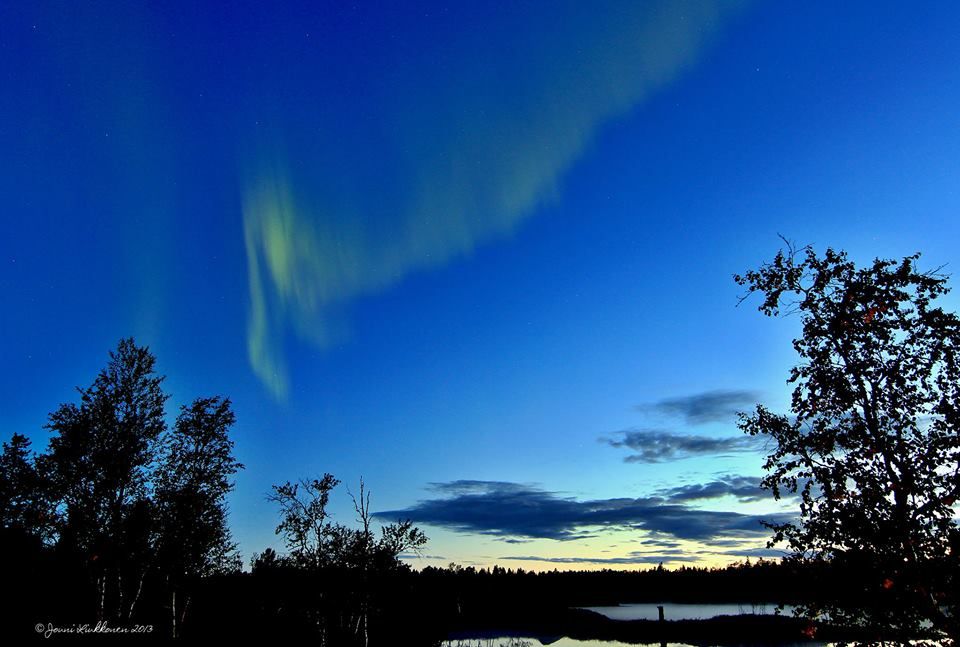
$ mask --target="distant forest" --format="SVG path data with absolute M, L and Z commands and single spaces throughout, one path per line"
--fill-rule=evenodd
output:
M 814 566 L 801 567 L 762 560 L 718 568 L 681 567 L 677 569 L 654 567 L 644 571 L 526 571 L 522 568 L 426 567 L 418 571 L 401 564 L 365 571 L 356 565 L 331 564 L 311 569 L 289 562 L 255 561 L 251 571 L 201 576 L 187 583 L 191 605 L 178 630 L 178 638 L 191 640 L 309 640 L 332 645 L 438 645 L 450 635 L 487 635 L 493 630 L 516 635 L 567 635 L 598 639 L 660 639 L 662 635 L 653 622 L 619 623 L 575 608 L 633 602 L 738 603 L 744 614 L 774 611 L 778 604 L 793 604 L 832 595 L 839 601 L 857 594 L 851 583 L 862 578 Z M 96 613 L 97 600 L 91 596 L 90 573 L 58 552 L 20 536 L 4 531 L 4 550 L 20 557 L 8 563 L 4 579 L 20 592 L 6 610 L 11 613 L 8 625 L 27 638 L 37 623 L 63 627 L 89 622 Z M 170 639 L 169 600 L 159 594 L 159 585 L 145 597 L 127 624 L 152 625 L 151 639 Z M 800 640 L 808 622 L 785 618 L 773 627 L 760 624 L 770 639 Z M 680 638 L 721 637 L 717 623 L 679 623 Z M 759 625 L 738 623 L 729 627 L 734 637 Z

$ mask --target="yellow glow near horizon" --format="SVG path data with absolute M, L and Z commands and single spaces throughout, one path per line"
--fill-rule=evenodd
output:
M 665 549 L 651 543 L 652 536 L 642 531 L 599 529 L 595 537 L 581 540 L 559 541 L 548 539 L 525 539 L 520 543 L 507 543 L 489 536 L 465 534 L 429 527 L 430 547 L 425 557 L 405 559 L 418 570 L 427 566 L 446 567 L 451 561 L 464 567 L 491 568 L 495 565 L 511 569 L 521 568 L 528 571 L 577 570 L 587 571 L 608 569 L 612 570 L 641 571 L 656 568 L 661 561 L 665 568 L 676 569 L 682 566 L 704 568 L 720 568 L 743 561 L 745 557 L 726 553 L 740 549 L 762 548 L 766 543 L 766 537 L 726 539 L 722 546 L 712 545 L 711 540 L 701 541 L 679 539 L 663 536 L 658 539 L 676 542 L 674 549 Z M 651 562 L 630 563 L 629 558 L 637 558 L 642 556 L 651 558 Z M 525 556 L 535 557 L 540 559 L 516 559 Z M 628 560 L 620 562 L 609 560 L 618 558 Z M 751 556 L 750 561 L 755 562 L 758 558 Z M 763 557 L 772 561 L 775 557 Z M 567 561 L 548 561 L 556 559 Z

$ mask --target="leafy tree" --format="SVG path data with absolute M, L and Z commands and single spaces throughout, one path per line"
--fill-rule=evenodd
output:
M 162 435 L 166 429 L 164 406 L 168 397 L 161 388 L 163 378 L 155 373 L 155 358 L 146 347 L 137 346 L 133 339 L 122 339 L 105 367 L 89 388 L 78 388 L 81 398 L 80 404 L 63 404 L 49 416 L 47 427 L 55 434 L 41 463 L 51 485 L 61 515 L 57 530 L 59 545 L 78 552 L 89 564 L 96 581 L 100 618 L 126 618 L 132 613 L 147 565 L 133 556 L 142 552 L 132 548 L 148 541 L 150 528 L 143 524 L 152 517 L 143 511 L 148 507 L 148 486 Z
M 182 406 L 173 431 L 167 440 L 165 454 L 156 479 L 156 505 L 160 522 L 156 551 L 159 564 L 169 587 L 172 635 L 176 637 L 190 603 L 189 593 L 184 591 L 178 605 L 178 594 L 190 580 L 214 574 L 239 570 L 239 558 L 227 524 L 226 496 L 233 488 L 231 477 L 244 466 L 232 456 L 233 443 L 227 434 L 235 419 L 230 400 L 218 397 L 198 398 L 189 407 Z
M 355 627 L 365 646 L 369 643 L 370 616 L 378 612 L 377 603 L 372 594 L 370 578 L 408 568 L 399 558 L 402 553 L 408 550 L 418 551 L 427 541 L 426 535 L 408 520 L 381 526 L 381 535 L 378 540 L 371 530 L 370 493 L 361 477 L 359 497 L 350 494 L 360 527 L 354 530 L 337 525 L 338 548 L 335 552 L 337 561 L 360 572 L 360 587 L 356 622 L 351 618 L 350 624 Z
M 340 526 L 342 539 L 340 543 L 340 549 L 334 551 L 337 561 L 364 571 L 383 573 L 405 569 L 407 565 L 400 560 L 400 556 L 407 551 L 417 551 L 427 543 L 427 536 L 408 519 L 380 526 L 380 536 L 376 537 L 371 529 L 372 517 L 370 510 L 370 493 L 361 477 L 359 496 L 350 495 L 360 527 L 354 530 Z
M 280 485 L 274 485 L 268 500 L 279 504 L 281 512 L 281 521 L 275 532 L 283 535 L 292 560 L 298 567 L 315 569 L 331 564 L 329 549 L 331 534 L 331 526 L 327 509 L 330 492 L 341 482 L 328 472 L 320 479 L 302 479 L 297 483 L 286 482 Z
M 370 494 L 361 478 L 359 498 L 351 495 L 360 528 L 355 528 L 333 523 L 327 510 L 331 491 L 341 482 L 328 472 L 320 479 L 302 479 L 297 483 L 288 482 L 274 486 L 267 500 L 280 504 L 281 520 L 275 533 L 283 535 L 293 563 L 302 568 L 314 569 L 323 567 L 354 568 L 359 570 L 384 572 L 404 567 L 399 558 L 404 551 L 420 549 L 427 541 L 426 535 L 408 520 L 381 526 L 380 538 L 376 537 L 371 528 Z
M 380 578 L 409 569 L 399 558 L 402 553 L 409 550 L 418 551 L 427 541 L 426 535 L 409 521 L 382 525 L 379 538 L 372 530 L 372 515 L 370 511 L 370 494 L 361 478 L 359 496 L 350 495 L 357 515 L 358 529 L 332 522 L 327 508 L 331 491 L 341 482 L 327 473 L 320 479 L 302 479 L 295 484 L 289 482 L 274 486 L 268 500 L 279 503 L 282 521 L 275 531 L 284 536 L 290 555 L 287 559 L 279 558 L 269 549 L 255 559 L 252 566 L 260 573 L 286 566 L 313 573 L 347 577 L 334 597 L 316 591 L 313 601 L 308 602 L 302 612 L 323 639 L 367 645 L 370 639 L 370 629 L 375 619 L 383 613 L 383 606 L 378 599 L 383 582 Z
M 52 618 L 88 622 L 94 609 L 98 620 L 129 622 L 134 616 L 155 619 L 166 587 L 173 637 L 178 634 L 198 579 L 217 573 L 237 572 L 241 564 L 228 528 L 226 497 L 233 487 L 232 476 L 243 467 L 232 455 L 233 443 L 227 435 L 235 420 L 230 400 L 222 397 L 200 398 L 181 409 L 172 430 L 166 425 L 165 404 L 169 397 L 161 388 L 164 378 L 156 373 L 153 353 L 129 339 L 122 339 L 90 387 L 78 389 L 80 403 L 66 403 L 50 414 L 46 428 L 53 432 L 47 451 L 33 457 L 28 438 L 15 433 L 0 455 L 0 537 L 7 552 L 27 555 L 28 563 L 18 565 L 22 590 L 46 568 L 56 575 L 56 584 L 44 583 L 59 593 L 65 604 L 48 606 Z
M 0 462 L 0 528 L 34 535 L 41 539 L 48 539 L 49 527 L 49 516 L 46 509 L 42 478 L 38 472 L 30 449 L 31 441 L 25 436 L 14 432 L 9 443 L 4 442 Z
M 960 319 L 933 303 L 948 291 L 947 279 L 936 270 L 924 273 L 917 269 L 918 253 L 899 260 L 877 260 L 859 269 L 844 253 L 828 249 L 822 257 L 809 247 L 789 246 L 759 268 L 734 277 L 737 283 L 764 297 L 759 309 L 764 315 L 799 314 L 803 334 L 792 343 L 801 360 L 790 372 L 793 416 L 781 415 L 759 406 L 752 415 L 741 414 L 740 427 L 748 434 L 765 436 L 773 441 L 762 483 L 777 499 L 786 494 L 799 495 L 800 514 L 798 522 L 773 525 L 773 543 L 787 541 L 797 562 L 818 562 L 851 574 L 856 589 L 844 598 L 804 605 L 803 613 L 879 633 L 878 638 L 904 640 L 918 636 L 930 625 L 953 642 L 959 638 L 960 538 L 955 511 L 960 484 Z
M 254 574 L 278 570 L 284 567 L 285 563 L 284 558 L 279 555 L 273 548 L 268 547 L 261 553 L 254 553 L 251 558 L 251 570 Z
M 381 527 L 381 534 L 377 546 L 377 563 L 382 570 L 404 567 L 407 565 L 399 561 L 400 556 L 409 551 L 419 553 L 428 540 L 426 533 L 414 526 L 411 520 L 401 520 L 394 523 L 388 524 Z

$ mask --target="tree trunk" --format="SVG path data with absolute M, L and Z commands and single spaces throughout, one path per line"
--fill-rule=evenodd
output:
M 106 586 L 106 575 L 104 572 L 98 579 L 99 599 L 98 618 L 97 616 L 98 621 L 104 621 Z
M 128 615 L 128 619 L 132 619 L 134 614 L 135 607 L 141 595 L 146 572 L 143 572 L 141 575 L 136 593 L 130 605 Z

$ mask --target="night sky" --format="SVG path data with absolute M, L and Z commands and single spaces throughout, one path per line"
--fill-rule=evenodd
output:
M 546 2 L 422 3 L 268 3 L 8 2 L 0 5 L 0 433 L 25 433 L 43 450 L 46 415 L 92 381 L 121 336 L 151 347 L 172 399 L 167 413 L 201 395 L 224 394 L 234 402 L 236 455 L 246 466 L 231 497 L 231 526 L 244 556 L 282 543 L 273 533 L 278 515 L 265 498 L 271 484 L 331 472 L 356 491 L 362 475 L 383 521 L 409 516 L 431 539 L 417 565 L 457 563 L 531 568 L 717 564 L 768 554 L 759 521 L 788 519 L 794 507 L 757 489 L 765 447 L 735 429 L 736 413 L 761 403 L 786 412 L 797 318 L 765 319 L 731 277 L 773 257 L 784 236 L 801 244 L 846 249 L 857 262 L 922 252 L 921 268 L 957 267 L 960 195 L 960 5 L 953 2 Z M 332 501 L 336 521 L 350 522 L 353 510 L 343 485 Z

